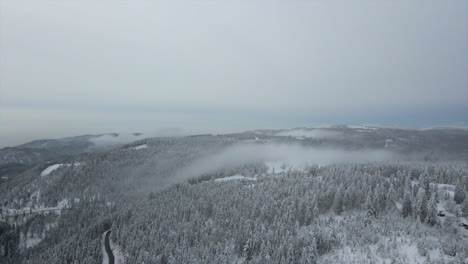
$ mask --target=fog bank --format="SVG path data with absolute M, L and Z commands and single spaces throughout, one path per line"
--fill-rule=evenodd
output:
M 245 164 L 257 162 L 268 162 L 283 163 L 293 168 L 301 169 L 314 164 L 322 166 L 337 163 L 352 163 L 375 162 L 387 161 L 396 159 L 395 154 L 387 151 L 379 150 L 346 151 L 341 149 L 333 148 L 314 148 L 288 144 L 244 144 L 230 147 L 214 155 L 201 158 L 190 165 L 178 171 L 175 176 L 175 179 L 185 179 L 194 177 L 220 169 L 231 169 Z

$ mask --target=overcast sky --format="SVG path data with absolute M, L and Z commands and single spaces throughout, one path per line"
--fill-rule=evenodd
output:
M 190 0 L 184 1 L 132 0 L 79 0 L 0 0 L 0 146 L 13 145 L 32 139 L 61 137 L 89 133 L 120 132 L 154 132 L 164 128 L 182 128 L 188 131 L 228 131 L 258 128 L 282 128 L 323 124 L 372 124 L 414 126 L 468 124 L 468 0 L 433 1 L 387 0 L 356 1 L 294 0 L 290 1 L 258 0 Z

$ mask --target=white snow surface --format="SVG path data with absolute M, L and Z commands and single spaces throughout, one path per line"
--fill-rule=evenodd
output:
M 41 172 L 41 177 L 47 176 L 48 175 L 53 171 L 60 168 L 61 167 L 69 167 L 73 165 L 74 166 L 81 166 L 85 164 L 80 162 L 79 162 L 75 162 L 73 163 L 59 164 L 55 164 L 48 167 Z
M 32 233 L 28 231 L 26 234 L 24 232 L 20 232 L 20 238 L 19 245 L 21 249 L 26 249 L 31 248 L 35 246 L 40 243 L 43 239 L 43 234 L 34 234 L 36 235 L 30 234 Z
M 57 169 L 63 165 L 61 164 L 56 164 L 52 165 L 43 170 L 40 175 L 43 177 L 48 175 L 53 171 Z
M 29 234 L 28 237 L 26 239 L 26 248 L 30 248 L 35 246 L 41 242 L 42 240 L 42 238 L 38 237 L 29 237 Z
M 133 149 L 138 150 L 147 148 L 149 146 L 147 144 L 144 144 L 140 145 L 133 147 Z
M 222 178 L 215 179 L 216 182 L 222 182 L 236 180 L 245 180 L 256 181 L 257 179 L 255 178 L 242 176 L 242 175 L 237 174 L 235 175 Z
M 384 246 L 384 251 L 376 245 L 370 245 L 362 247 L 357 247 L 345 246 L 321 257 L 319 262 L 330 263 L 365 263 L 372 264 L 376 263 L 383 264 L 391 264 L 393 260 L 397 263 L 420 264 L 427 263 L 427 257 L 421 256 L 418 251 L 417 244 L 413 242 L 409 238 L 401 237 L 397 238 L 393 243 L 386 238 L 382 237 L 381 242 Z M 442 254 L 439 250 L 435 249 L 433 250 L 428 250 L 427 253 L 432 260 L 441 261 L 436 263 L 446 263 L 454 260 L 452 257 Z M 393 253 L 397 253 L 397 255 L 393 255 L 385 254 L 385 250 L 390 249 Z
M 386 139 L 385 142 L 386 142 L 384 147 L 387 148 L 391 147 L 390 146 L 390 142 L 391 143 L 394 141 L 392 139 Z
M 431 187 L 435 185 L 439 190 L 440 191 L 444 191 L 448 193 L 452 200 L 454 197 L 455 185 L 445 184 L 434 183 L 430 183 Z
M 56 208 L 58 209 L 62 209 L 68 207 L 69 207 L 69 203 L 68 199 L 62 199 L 62 200 L 58 202 L 58 204 Z
M 20 237 L 19 245 L 20 249 L 26 249 L 34 247 L 40 243 L 45 237 L 45 232 L 50 230 L 51 228 L 47 226 L 45 231 L 44 229 L 42 233 L 36 234 L 37 233 L 34 234 L 28 231 L 25 233 L 22 231 L 20 231 L 20 234 L 19 239 Z

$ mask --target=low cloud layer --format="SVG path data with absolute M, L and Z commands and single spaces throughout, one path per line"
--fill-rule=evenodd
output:
M 277 136 L 288 136 L 295 137 L 314 138 L 336 138 L 341 136 L 343 134 L 341 133 L 342 132 L 317 129 L 310 130 L 302 129 L 292 129 L 294 130 L 289 130 L 278 133 Z
M 297 145 L 275 144 L 247 144 L 245 145 L 234 146 L 214 155 L 205 157 L 198 160 L 176 173 L 175 179 L 185 179 L 198 176 L 207 173 L 223 168 L 230 169 L 246 164 L 256 162 L 278 162 L 287 164 L 294 168 L 303 168 L 309 165 L 316 164 L 322 166 L 337 163 L 381 162 L 395 159 L 395 155 L 387 151 L 374 150 L 352 151 L 348 151 L 337 149 L 310 148 Z
M 98 137 L 92 138 L 89 141 L 96 145 L 96 147 L 106 147 L 126 144 L 129 143 L 147 138 L 156 137 L 174 137 L 183 136 L 187 134 L 184 130 L 175 128 L 171 129 L 170 127 L 166 129 L 161 129 L 155 132 L 149 133 L 129 133 L 107 134 Z

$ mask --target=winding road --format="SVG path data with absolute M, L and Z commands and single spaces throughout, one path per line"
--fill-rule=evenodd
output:
M 115 264 L 115 260 L 114 255 L 111 249 L 110 245 L 110 241 L 109 237 L 111 232 L 111 230 L 109 230 L 105 232 L 105 238 L 104 242 L 105 246 L 105 250 L 107 254 L 109 262 L 107 263 L 111 264 Z

